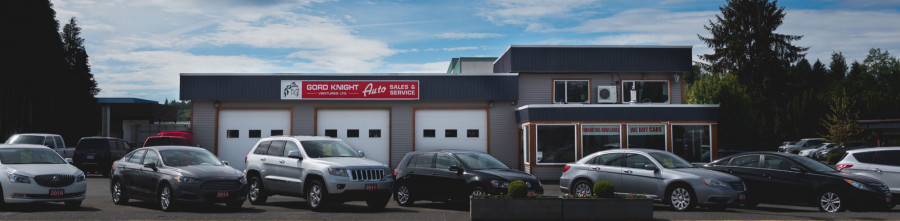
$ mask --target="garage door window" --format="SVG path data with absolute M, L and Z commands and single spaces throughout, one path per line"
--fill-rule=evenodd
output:
M 640 148 L 662 150 L 666 150 L 666 125 L 628 125 L 628 148 Z
M 284 130 L 271 130 L 270 135 L 271 136 L 282 136 L 284 134 L 283 131 Z
M 337 138 L 337 130 L 335 129 L 326 129 L 325 132 L 325 136 L 335 138 Z
M 369 132 L 369 137 L 372 138 L 380 138 L 381 136 L 381 130 L 379 129 L 370 129 Z
M 445 131 L 445 138 L 453 138 L 457 137 L 457 130 L 455 129 L 448 129 L 446 130 Z
M 434 138 L 436 136 L 436 132 L 435 129 L 427 129 L 423 130 L 423 137 L 430 138 Z
M 261 138 L 261 130 L 249 130 L 248 136 L 250 137 L 248 138 Z
M 470 138 L 478 138 L 479 136 L 479 130 L 475 129 L 468 129 L 467 132 L 467 137 Z
M 575 133 L 576 133 L 574 125 L 538 125 L 536 139 L 537 144 L 536 157 L 538 164 L 563 164 L 575 161 Z
M 582 125 L 582 150 L 583 156 L 596 152 L 604 150 L 621 148 L 620 139 L 620 125 Z
M 347 137 L 350 138 L 358 138 L 359 136 L 359 129 L 348 129 L 347 132 Z
M 239 131 L 237 130 L 227 130 L 226 137 L 229 138 L 239 138 Z

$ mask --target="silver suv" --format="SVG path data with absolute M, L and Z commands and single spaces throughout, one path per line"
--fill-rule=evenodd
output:
M 317 211 L 321 210 L 331 203 L 365 200 L 370 208 L 383 209 L 390 199 L 391 194 L 392 178 L 387 165 L 376 161 L 364 158 L 362 151 L 358 151 L 339 139 L 324 137 L 297 136 L 295 137 L 274 137 L 261 139 L 253 148 L 245 159 L 246 163 L 245 173 L 249 180 L 248 198 L 251 204 L 261 204 L 266 202 L 268 196 L 274 195 L 300 196 L 305 198 L 309 208 Z
M 863 149 L 849 150 L 842 160 L 837 163 L 836 167 L 843 172 L 861 175 L 877 179 L 881 181 L 887 185 L 894 196 L 895 200 L 900 194 L 900 147 L 881 147 L 877 148 L 867 148 Z

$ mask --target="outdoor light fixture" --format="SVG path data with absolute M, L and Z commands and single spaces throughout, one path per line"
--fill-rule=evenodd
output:
M 214 102 L 214 107 L 217 108 L 221 107 L 220 106 L 220 103 L 217 101 Z
M 488 105 L 491 109 L 494 105 L 494 103 L 492 99 L 491 101 L 489 101 Z

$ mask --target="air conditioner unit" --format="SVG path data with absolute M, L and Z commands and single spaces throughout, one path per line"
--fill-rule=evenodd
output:
M 600 103 L 616 103 L 618 102 L 617 91 L 617 86 L 598 86 L 597 91 L 597 102 Z

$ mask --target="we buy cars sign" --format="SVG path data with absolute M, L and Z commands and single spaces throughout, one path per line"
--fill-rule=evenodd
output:
M 304 99 L 333 100 L 419 100 L 419 81 L 299 81 L 283 80 L 281 83 L 281 97 L 283 100 Z

